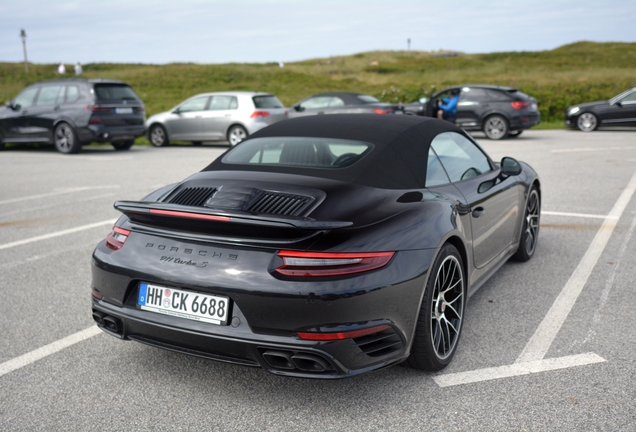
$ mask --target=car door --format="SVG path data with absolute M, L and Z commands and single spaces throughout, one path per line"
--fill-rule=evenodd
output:
M 604 125 L 627 126 L 636 125 L 636 90 L 635 90 L 611 104 L 607 110 L 600 115 L 600 122 Z
M 31 140 L 35 142 L 52 142 L 53 128 L 56 120 L 60 115 L 65 96 L 65 86 L 59 83 L 57 84 L 50 84 L 42 86 L 35 102 L 29 110 L 26 119 L 26 132 Z
M 1 121 L 2 123 L 1 129 L 4 136 L 4 142 L 29 142 L 28 125 L 27 118 L 41 87 L 37 86 L 25 89 L 13 100 L 5 115 Z
M 456 132 L 445 132 L 438 135 L 431 143 L 431 147 L 439 158 L 450 180 L 460 192 L 464 215 L 470 215 L 470 221 L 473 245 L 473 257 L 475 267 L 482 268 L 502 253 L 513 243 L 520 219 L 519 214 L 523 209 L 523 190 L 514 177 L 502 179 L 499 170 L 473 141 Z
M 188 100 L 176 108 L 164 122 L 166 128 L 171 140 L 201 140 L 201 134 L 203 119 L 203 114 L 207 107 L 209 102 L 210 96 L 199 96 Z
M 479 120 L 484 110 L 488 108 L 487 95 L 486 90 L 479 88 L 464 87 L 461 90 L 459 101 L 457 107 L 456 121 L 455 122 L 458 126 L 468 128 L 475 127 L 479 127 Z
M 238 110 L 238 101 L 235 96 L 225 95 L 212 95 L 207 109 L 202 114 L 201 126 L 200 133 L 203 140 L 220 140 L 226 138 L 226 132 L 235 119 L 233 115 Z

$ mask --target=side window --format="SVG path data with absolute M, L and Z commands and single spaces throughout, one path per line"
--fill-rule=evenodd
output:
M 199 97 L 186 102 L 179 107 L 179 112 L 186 112 L 201 111 L 205 110 L 209 97 L 205 96 L 206 97 Z
M 487 94 L 486 90 L 478 88 L 463 88 L 460 97 L 460 101 L 473 102 L 479 102 L 483 101 L 488 100 Z
M 345 106 L 345 103 L 341 98 L 337 97 L 332 97 L 329 103 L 329 107 L 338 107 Z
M 70 85 L 66 87 L 66 103 L 71 103 L 76 102 L 79 98 L 79 90 L 78 86 Z
M 489 160 L 479 147 L 467 138 L 455 132 L 444 132 L 435 137 L 432 142 L 431 146 L 439 158 L 449 177 L 452 182 L 462 181 L 482 174 L 492 170 Z
M 213 96 L 211 99 L 208 110 L 226 110 L 231 109 L 232 101 L 237 98 L 230 96 Z
M 329 106 L 332 97 L 328 96 L 317 96 L 319 97 L 314 97 L 307 100 L 301 103 L 300 106 L 305 109 L 314 109 L 325 108 Z
M 36 88 L 30 88 L 25 90 L 16 97 L 14 101 L 14 105 L 19 105 L 23 108 L 29 107 L 32 105 L 39 88 L 35 87 Z
M 451 183 L 438 157 L 431 147 L 428 154 L 427 168 L 426 175 L 426 187 L 429 187 Z
M 54 86 L 43 86 L 39 94 L 36 102 L 36 106 L 47 106 L 56 104 L 59 96 L 64 94 L 64 86 L 60 85 Z
M 620 102 L 623 103 L 628 102 L 632 103 L 636 103 L 636 92 L 632 92 L 632 93 L 624 97 Z

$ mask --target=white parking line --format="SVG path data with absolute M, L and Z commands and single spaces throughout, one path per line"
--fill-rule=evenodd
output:
M 516 362 L 525 362 L 543 359 L 553 341 L 568 315 L 582 290 L 609 240 L 616 226 L 617 222 L 636 190 L 636 174 L 635 172 L 629 183 L 622 193 L 611 211 L 604 221 L 579 264 L 556 299 L 545 317 L 518 358 Z
M 110 219 L 104 221 L 98 222 L 77 227 L 60 231 L 54 232 L 47 234 L 13 242 L 7 243 L 0 245 L 0 250 L 8 249 L 14 247 L 35 242 L 57 237 L 73 233 L 90 229 L 107 225 L 113 225 L 116 220 Z
M 91 190 L 103 189 L 120 188 L 120 185 L 103 185 L 101 186 L 89 186 L 72 188 L 68 188 L 57 190 L 53 192 L 28 196 L 0 201 L 0 205 L 41 198 L 82 191 Z
M 604 152 L 610 150 L 636 150 L 636 147 L 632 146 L 609 146 L 605 147 L 584 147 L 580 148 L 560 149 L 554 149 L 549 151 L 552 153 L 561 153 L 582 152 L 589 152 L 602 151 Z
M 4 375 L 18 369 L 33 363 L 36 361 L 58 352 L 77 343 L 90 338 L 102 332 L 97 326 L 93 326 L 86 329 L 25 354 L 0 364 L 0 376 Z
M 575 213 L 560 212 L 546 211 L 542 210 L 540 215 L 546 215 L 561 216 L 570 217 L 589 218 L 602 219 L 606 219 L 609 217 L 613 217 L 614 216 L 589 214 Z
M 582 354 L 558 358 L 537 360 L 526 362 L 517 362 L 511 365 L 502 366 L 436 376 L 432 379 L 441 387 L 446 387 L 498 379 L 531 374 L 554 370 L 605 362 L 606 360 L 599 356 L 593 353 Z

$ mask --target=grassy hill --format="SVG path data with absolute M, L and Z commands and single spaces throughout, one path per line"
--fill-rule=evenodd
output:
M 313 93 L 336 90 L 369 93 L 385 101 L 410 102 L 428 94 L 433 87 L 440 89 L 446 86 L 465 83 L 480 83 L 513 86 L 537 98 L 545 126 L 559 126 L 562 122 L 565 108 L 572 104 L 601 99 L 607 99 L 624 90 L 636 86 L 636 43 L 607 43 L 579 42 L 548 51 L 532 52 L 504 52 L 485 54 L 470 54 L 456 53 L 450 56 L 446 53 L 407 51 L 382 51 L 361 53 L 348 56 L 314 59 L 287 64 L 281 69 L 277 63 L 259 64 L 177 64 L 157 65 L 135 64 L 84 64 L 84 77 L 120 79 L 129 82 L 145 102 L 148 115 L 169 109 L 182 100 L 197 93 L 226 90 L 250 90 L 272 92 L 285 104 L 289 105 Z M 25 85 L 44 79 L 56 78 L 56 64 L 29 64 L 29 73 L 25 73 L 23 63 L 0 63 L 0 101 L 12 99 Z

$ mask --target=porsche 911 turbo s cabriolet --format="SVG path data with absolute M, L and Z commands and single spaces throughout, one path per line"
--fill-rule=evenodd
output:
M 526 262 L 536 251 L 539 228 L 541 188 L 538 176 L 529 165 L 506 157 L 498 165 L 462 130 L 449 122 L 413 116 L 332 115 L 303 117 L 280 122 L 259 131 L 184 181 L 161 188 L 139 201 L 117 201 L 114 207 L 123 213 L 108 236 L 94 249 L 92 271 L 92 314 L 100 329 L 118 338 L 221 361 L 264 368 L 275 374 L 313 378 L 344 378 L 403 362 L 426 371 L 442 370 L 454 356 L 461 335 L 467 298 L 510 258 Z

